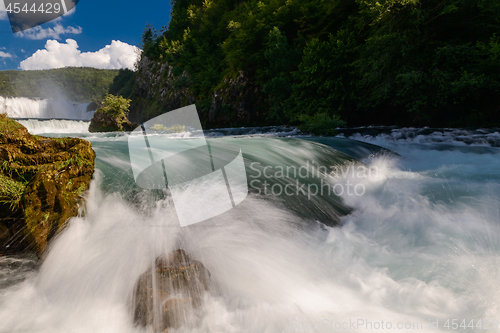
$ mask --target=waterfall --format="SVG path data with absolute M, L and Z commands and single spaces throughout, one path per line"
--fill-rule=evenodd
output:
M 25 119 L 27 118 L 48 119 L 86 120 L 91 120 L 94 113 L 93 111 L 88 112 L 87 109 L 88 103 L 84 103 L 76 104 L 65 100 L 45 99 L 38 99 L 22 97 L 0 97 L 0 112 L 6 112 L 9 117 Z
M 88 133 L 88 130 L 90 122 L 85 120 L 75 120 L 53 119 L 21 119 L 17 121 L 25 127 L 26 127 L 31 134 L 59 133 Z

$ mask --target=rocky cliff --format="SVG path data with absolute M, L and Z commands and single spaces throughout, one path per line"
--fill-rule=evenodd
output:
M 166 112 L 188 105 L 196 103 L 198 111 L 204 127 L 209 128 L 233 126 L 248 126 L 260 124 L 263 117 L 264 101 L 260 87 L 249 80 L 243 71 L 240 71 L 236 77 L 223 79 L 211 96 L 196 96 L 191 85 L 191 80 L 188 72 L 175 73 L 174 67 L 165 62 L 155 62 L 142 55 L 138 68 L 132 96 L 132 103 L 130 108 L 129 119 L 133 122 L 140 123 Z

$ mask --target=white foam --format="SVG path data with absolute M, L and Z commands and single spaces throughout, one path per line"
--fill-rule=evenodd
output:
M 405 332 L 428 331 L 429 321 L 439 320 L 439 328 L 431 332 L 450 332 L 443 326 L 446 319 L 491 320 L 500 318 L 498 281 L 500 277 L 500 227 L 498 211 L 500 204 L 500 175 L 497 155 L 447 151 L 440 160 L 435 157 L 443 152 L 418 149 L 400 144 L 393 147 L 404 158 L 380 157 L 367 162 L 379 172 L 364 177 L 346 173 L 330 180 L 336 184 L 362 184 L 366 190 L 362 195 L 342 195 L 342 199 L 356 211 L 343 218 L 343 227 L 296 228 L 304 222 L 292 213 L 276 207 L 269 201 L 250 196 L 236 208 L 214 219 L 181 229 L 169 200 L 159 200 L 152 212 L 142 208 L 152 202 L 141 203 L 138 210 L 118 194 L 102 193 L 100 172 L 92 183 L 86 216 L 72 219 L 67 229 L 53 244 L 39 272 L 22 283 L 5 291 L 0 301 L 0 331 L 11 332 L 33 331 L 42 332 L 143 332 L 132 324 L 130 301 L 135 281 L 157 255 L 181 247 L 205 265 L 212 274 L 212 291 L 205 296 L 203 305 L 185 326 L 173 332 L 356 332 L 374 332 L 365 325 L 351 327 L 350 322 L 392 323 L 392 329 L 383 331 Z M 422 323 L 422 329 L 396 329 L 397 323 L 407 324 Z M 289 156 L 313 154 L 290 145 Z M 347 323 L 346 328 L 318 328 L 313 325 L 326 325 Z M 125 171 L 131 167 L 113 160 L 113 165 Z M 261 143 L 253 152 L 265 148 Z
M 52 119 L 48 120 L 32 119 L 25 119 L 21 120 L 17 120 L 20 124 L 26 127 L 31 134 L 63 133 L 89 133 L 89 128 L 90 122 L 81 120 L 66 120 Z
M 382 144 L 390 142 L 425 144 L 447 144 L 461 146 L 473 146 L 500 147 L 500 134 L 498 129 L 479 129 L 473 130 L 456 128 L 444 129 L 414 128 L 401 128 L 389 130 L 383 127 L 372 130 L 374 131 L 369 134 L 366 133 L 370 128 L 359 128 L 358 134 L 355 129 L 349 130 L 355 133 L 347 136 L 351 139 L 368 142 L 376 144 Z M 384 133 L 373 134 L 380 130 Z M 338 136 L 345 137 L 344 133 Z
M 91 120 L 94 113 L 93 111 L 87 112 L 87 107 L 89 103 L 84 103 L 76 104 L 65 100 L 43 99 L 36 99 L 21 97 L 4 97 L 0 96 L 0 112 L 5 112 L 10 118 L 26 118 L 49 119 L 53 118 L 79 120 Z

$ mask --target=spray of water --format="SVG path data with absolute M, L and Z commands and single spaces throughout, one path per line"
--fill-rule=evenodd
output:
M 252 194 L 235 209 L 208 221 L 183 228 L 179 226 L 169 196 L 152 203 L 146 197 L 136 196 L 132 205 L 121 192 L 104 185 L 106 178 L 123 176 L 109 171 L 97 172 L 90 190 L 86 215 L 71 220 L 67 229 L 53 243 L 39 270 L 21 283 L 1 291 L 0 308 L 0 332 L 141 332 L 133 323 L 133 289 L 138 278 L 159 255 L 181 248 L 205 265 L 212 274 L 211 290 L 205 294 L 201 308 L 191 315 L 184 326 L 171 332 L 321 332 L 326 331 L 373 332 L 374 326 L 391 323 L 391 332 L 427 331 L 430 324 L 439 321 L 438 331 L 449 331 L 443 326 L 447 318 L 494 320 L 499 318 L 497 282 L 499 278 L 499 235 L 500 180 L 495 175 L 497 155 L 464 154 L 458 151 L 445 152 L 450 163 L 440 163 L 432 158 L 436 151 L 407 148 L 399 151 L 406 158 L 380 157 L 364 161 L 379 171 L 368 175 L 347 174 L 329 177 L 330 184 L 362 184 L 366 190 L 362 195 L 342 195 L 342 200 L 355 210 L 342 218 L 342 227 L 327 227 L 320 223 L 313 223 L 261 196 Z M 97 147 L 98 157 L 102 156 L 100 167 L 126 168 L 125 155 L 111 153 L 109 145 L 119 146 L 124 143 L 116 139 Z M 253 152 L 264 161 L 277 153 L 257 140 Z M 290 142 L 288 158 L 313 158 L 317 152 L 298 149 Z M 419 171 L 410 171 L 413 157 L 429 161 L 427 165 L 417 164 Z M 266 156 L 257 152 L 269 149 Z

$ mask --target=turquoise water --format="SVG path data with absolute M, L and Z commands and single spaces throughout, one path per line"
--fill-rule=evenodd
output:
M 126 135 L 86 135 L 97 153 L 95 178 L 92 182 L 85 217 L 72 218 L 66 231 L 54 241 L 44 261 L 37 265 L 32 258 L 0 258 L 0 332 L 143 332 L 132 323 L 131 302 L 135 281 L 158 255 L 181 247 L 206 266 L 212 274 L 212 289 L 205 295 L 202 307 L 188 316 L 185 326 L 171 332 L 294 332 L 451 331 L 454 322 L 463 332 L 477 332 L 479 320 L 492 331 L 498 330 L 500 289 L 500 148 L 447 143 L 400 142 L 381 137 L 359 139 L 387 148 L 398 154 L 392 154 L 365 143 L 336 138 L 286 138 L 247 136 L 217 138 L 212 142 L 228 142 L 242 148 L 250 190 L 246 199 L 234 209 L 212 219 L 181 229 L 171 197 L 166 190 L 142 190 L 135 185 L 129 161 Z M 277 194 L 278 189 L 298 182 L 312 190 L 305 193 Z M 325 183 L 337 192 L 313 194 L 314 186 Z M 310 172 L 295 176 L 290 172 L 306 166 Z M 289 174 L 280 174 L 281 168 L 289 166 Z

